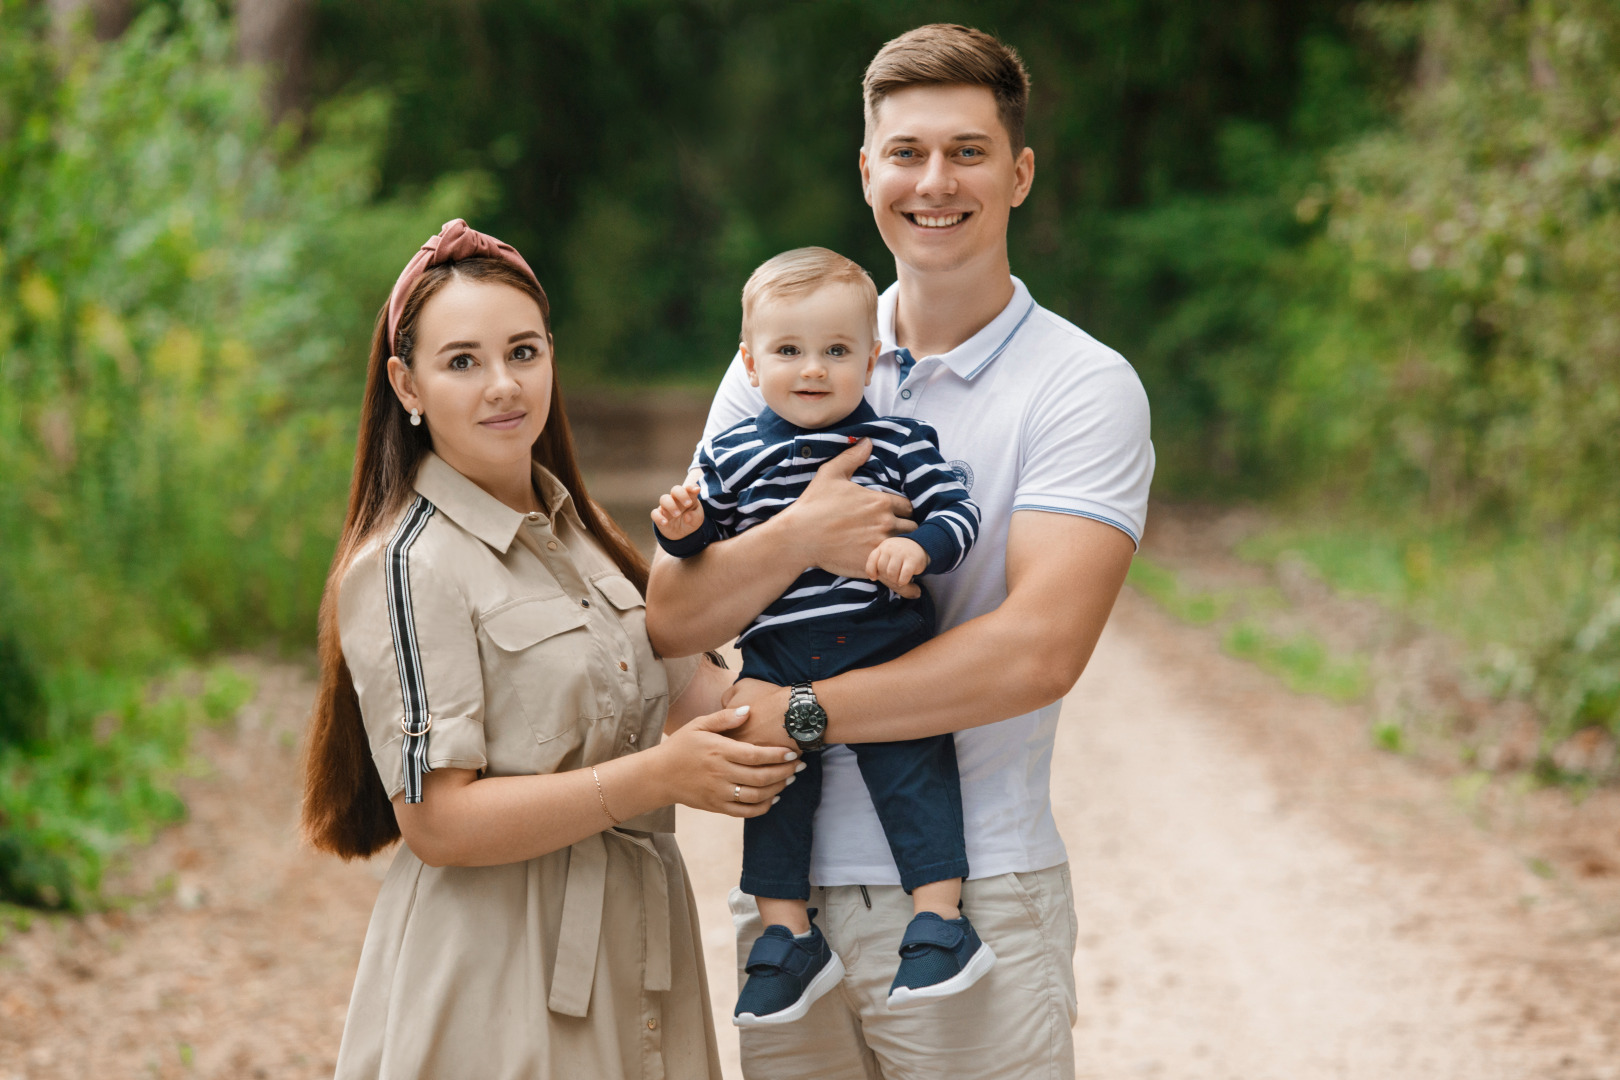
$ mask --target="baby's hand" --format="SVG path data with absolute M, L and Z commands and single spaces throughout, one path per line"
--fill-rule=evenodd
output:
M 866 568 L 866 576 L 903 595 L 912 595 L 916 589 L 915 585 L 909 588 L 912 578 L 925 570 L 929 561 L 928 553 L 916 542 L 904 537 L 895 536 L 883 541 L 870 554 Z
M 694 478 L 672 488 L 669 493 L 661 496 L 659 506 L 650 513 L 658 532 L 670 540 L 679 540 L 697 531 L 703 525 L 705 518 L 703 506 L 696 493 L 699 489 L 698 481 Z

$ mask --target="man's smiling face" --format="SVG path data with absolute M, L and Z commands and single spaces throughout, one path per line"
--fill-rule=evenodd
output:
M 869 123 L 867 143 L 860 154 L 863 188 L 884 241 L 899 262 L 919 272 L 947 272 L 990 256 L 1005 261 L 1006 228 L 1011 209 L 1025 201 L 1034 175 L 1033 152 L 1024 147 L 1014 151 L 989 88 L 963 85 L 910 86 L 882 97 Z

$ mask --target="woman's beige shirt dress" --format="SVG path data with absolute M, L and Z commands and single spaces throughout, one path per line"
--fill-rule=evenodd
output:
M 673 837 L 674 809 L 665 807 L 536 860 L 490 867 L 428 867 L 402 844 L 382 885 L 361 956 L 336 1071 L 338 1080 L 454 1078 L 633 1078 L 683 1080 L 720 1077 L 693 895 Z M 662 662 L 647 641 L 642 596 L 584 530 L 565 488 L 537 466 L 537 483 L 550 513 L 519 514 L 430 454 L 417 472 L 415 501 L 356 558 L 339 587 L 339 623 L 342 649 L 359 697 L 376 767 L 391 798 L 406 787 L 402 727 L 413 686 L 425 689 L 427 767 L 478 769 L 486 776 L 542 774 L 584 767 L 648 747 L 660 738 L 669 701 L 693 675 L 695 662 Z

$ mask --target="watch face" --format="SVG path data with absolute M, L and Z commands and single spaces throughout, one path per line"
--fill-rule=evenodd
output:
M 805 702 L 791 704 L 784 713 L 784 725 L 790 736 L 801 742 L 814 742 L 820 739 L 826 728 L 827 719 L 825 711 L 817 704 Z

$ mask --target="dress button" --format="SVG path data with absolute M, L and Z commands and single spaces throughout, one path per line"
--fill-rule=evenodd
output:
M 811 447 L 805 446 L 800 451 L 800 457 L 807 459 L 813 456 L 813 451 Z
M 621 660 L 618 664 L 619 669 L 622 671 L 628 671 L 628 666 L 627 662 Z
M 656 1030 L 658 1026 L 658 1021 L 655 1019 L 649 1019 L 647 1022 L 647 1026 L 649 1030 Z
M 901 391 L 900 396 L 904 399 L 909 400 L 912 396 L 912 391 L 908 389 Z
M 589 598 L 582 598 L 580 602 L 583 608 L 588 608 L 591 606 Z
M 628 740 L 629 745 L 634 746 L 638 743 L 638 734 L 632 731 L 628 736 L 627 742 Z
M 558 546 L 557 542 L 553 540 L 554 541 L 548 541 L 546 547 L 547 545 L 548 550 L 557 550 Z
M 526 515 L 527 520 L 531 523 L 536 523 L 540 521 L 542 516 L 539 512 L 531 512 Z

